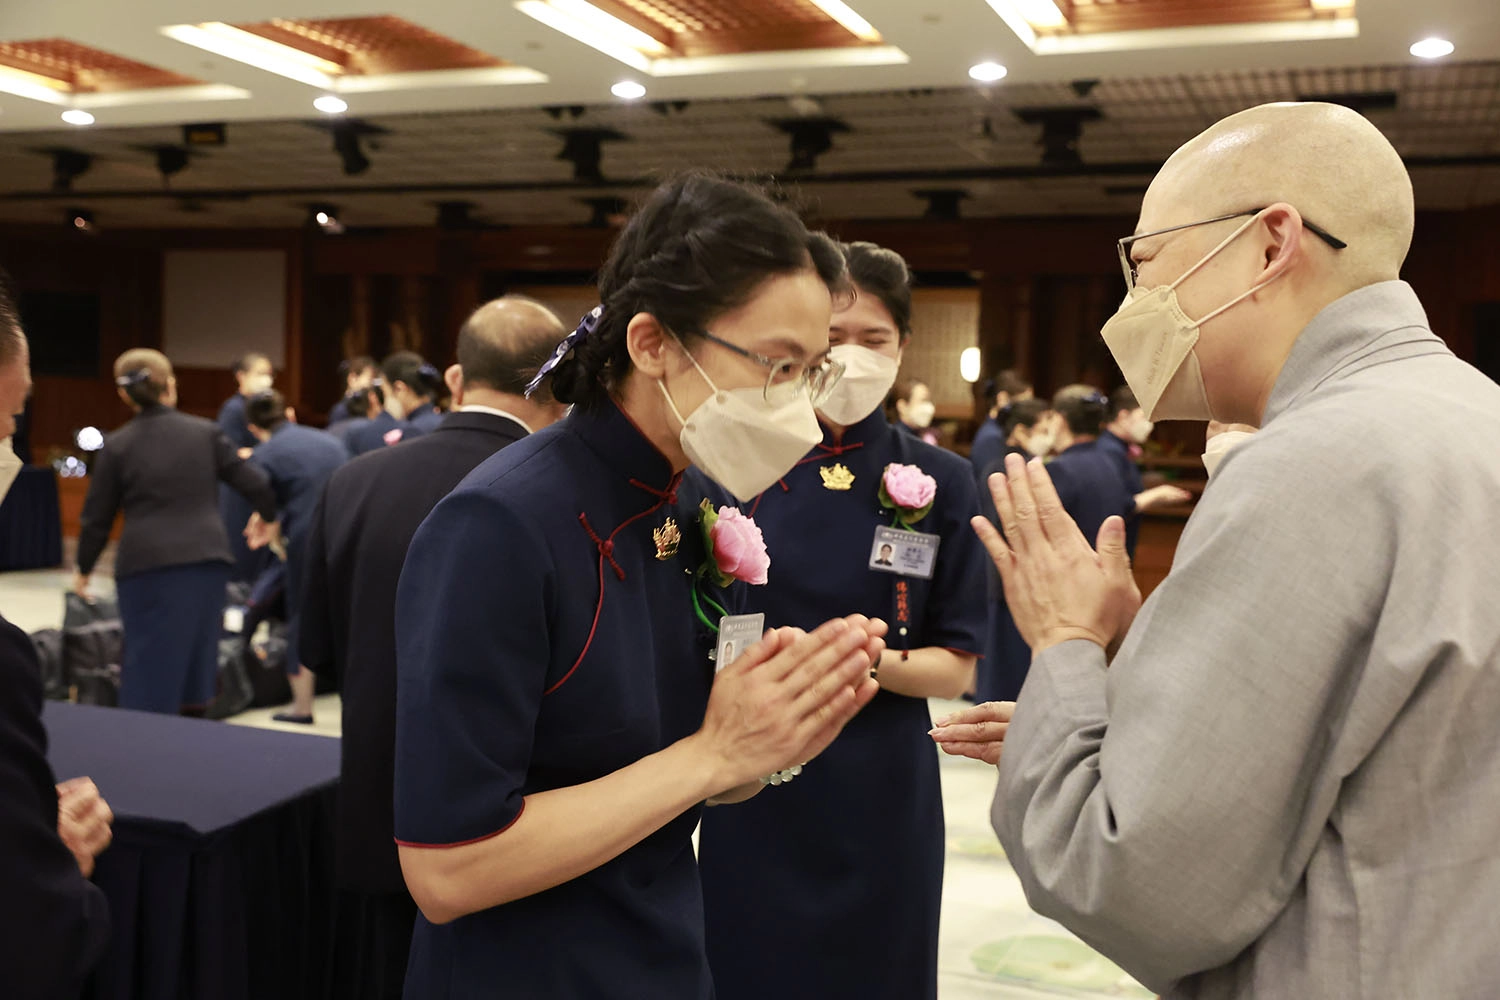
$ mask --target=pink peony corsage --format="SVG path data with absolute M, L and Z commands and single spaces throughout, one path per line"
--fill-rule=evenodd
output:
M 705 575 L 722 588 L 737 580 L 754 585 L 767 583 L 770 560 L 762 533 L 754 521 L 732 506 L 722 506 L 715 512 L 710 501 L 705 499 L 701 507 L 702 514 L 700 521 L 709 558 L 704 564 Z
M 910 529 L 912 525 L 926 517 L 934 503 L 937 486 L 935 479 L 916 466 L 892 463 L 886 467 L 883 474 L 879 494 L 879 499 L 883 507 L 894 511 L 897 526 Z

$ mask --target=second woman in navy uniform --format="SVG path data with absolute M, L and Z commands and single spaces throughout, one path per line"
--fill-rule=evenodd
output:
M 690 837 L 705 799 L 739 800 L 761 789 L 761 778 L 815 756 L 875 690 L 868 678 L 885 628 L 859 615 L 828 622 L 812 633 L 777 629 L 714 675 L 706 597 L 736 606 L 740 600 L 722 591 L 704 593 L 699 566 L 723 570 L 730 552 L 708 551 L 699 523 L 706 484 L 682 476 L 690 462 L 747 498 L 789 468 L 817 434 L 809 393 L 827 384 L 828 318 L 845 270 L 837 248 L 760 194 L 714 178 L 690 176 L 664 185 L 627 224 L 600 276 L 601 308 L 560 345 L 550 389 L 576 409 L 570 418 L 500 451 L 436 507 L 413 540 L 400 583 L 397 607 L 398 682 L 395 823 L 403 872 L 422 913 L 413 938 L 406 993 L 429 1000 L 505 995 L 566 1000 L 625 997 L 709 1000 L 714 990 L 704 949 L 702 898 Z M 753 540 L 742 522 L 736 542 Z
M 754 595 L 771 624 L 807 627 L 832 616 L 856 613 L 890 617 L 889 646 L 878 666 L 879 695 L 792 785 L 733 809 L 711 810 L 704 818 L 700 844 L 709 953 L 720 1000 L 858 997 L 862 1000 L 930 1000 L 936 994 L 937 942 L 944 856 L 944 825 L 937 756 L 929 736 L 928 697 L 956 698 L 968 689 L 986 631 L 985 554 L 969 523 L 979 504 L 968 461 L 888 424 L 881 409 L 911 332 L 909 274 L 898 254 L 866 243 L 845 247 L 858 298 L 831 319 L 832 358 L 847 365 L 846 375 L 820 409 L 825 435 L 800 464 L 750 506 L 774 555 L 768 586 Z M 900 521 L 937 542 L 931 578 L 894 575 L 882 543 L 902 550 L 900 534 L 876 536 L 897 518 L 884 504 L 885 470 L 894 465 L 914 466 L 936 486 L 928 512 L 904 512 Z

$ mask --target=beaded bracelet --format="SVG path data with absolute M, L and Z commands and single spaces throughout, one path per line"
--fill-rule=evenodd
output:
M 777 786 L 791 782 L 794 778 L 802 773 L 803 765 L 798 765 L 779 771 L 759 779 L 763 786 Z

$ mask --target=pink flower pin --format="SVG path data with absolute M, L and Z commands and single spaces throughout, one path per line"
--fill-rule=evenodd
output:
M 896 510 L 901 521 L 908 525 L 924 518 L 930 511 L 934 501 L 937 485 L 934 478 L 926 474 L 918 466 L 893 463 L 887 466 L 882 477 L 880 499 L 883 506 Z
M 720 586 L 726 586 L 735 579 L 754 585 L 767 584 L 770 561 L 762 532 L 753 520 L 731 506 L 721 506 L 716 513 L 709 501 L 704 500 L 701 521 L 708 547 L 712 555 L 710 574 Z

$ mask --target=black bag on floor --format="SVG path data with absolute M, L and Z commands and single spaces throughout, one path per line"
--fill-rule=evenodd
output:
M 262 649 L 258 651 L 247 644 L 243 658 L 253 694 L 251 707 L 259 708 L 283 705 L 291 700 L 291 691 L 286 672 L 287 641 L 284 622 L 274 621 L 268 624 L 269 635 Z
M 67 701 L 70 695 L 69 682 L 64 669 L 63 648 L 63 632 L 59 629 L 43 629 L 30 636 L 38 657 L 45 698 L 49 700 Z
M 205 717 L 214 720 L 223 719 L 241 712 L 251 707 L 254 699 L 254 692 L 247 671 L 245 641 L 238 635 L 221 638 L 218 649 L 218 671 L 215 697 L 205 710 Z
M 65 593 L 65 608 L 62 647 L 63 675 L 69 684 L 78 688 L 78 703 L 113 706 L 118 705 L 121 654 L 123 642 L 123 628 L 115 602 L 106 600 L 86 601 L 73 592 Z

